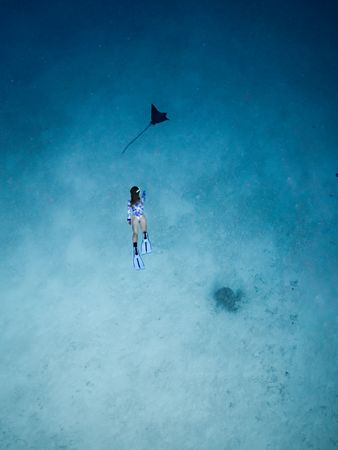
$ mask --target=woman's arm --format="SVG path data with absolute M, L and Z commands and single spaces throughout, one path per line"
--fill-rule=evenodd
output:
M 127 220 L 130 225 L 131 222 L 131 217 L 132 213 L 131 202 L 129 201 L 128 200 L 127 216 Z

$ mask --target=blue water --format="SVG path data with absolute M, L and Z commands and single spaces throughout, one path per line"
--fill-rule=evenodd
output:
M 338 389 L 337 232 L 338 62 L 338 9 L 334 2 L 243 1 L 173 2 L 60 1 L 52 2 L 1 1 L 0 98 L 0 448 L 15 450 L 198 449 L 233 450 L 338 449 Z M 145 271 L 133 270 L 131 232 L 126 220 L 129 190 L 134 184 L 147 191 L 146 212 L 153 253 L 144 257 Z M 121 155 L 124 146 L 149 124 L 151 102 L 171 120 L 152 127 Z M 215 291 L 228 286 L 240 298 L 236 312 L 215 301 Z

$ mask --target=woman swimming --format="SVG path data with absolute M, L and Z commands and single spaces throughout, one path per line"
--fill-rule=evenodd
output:
M 146 194 L 144 190 L 140 198 L 140 190 L 137 186 L 133 186 L 130 190 L 131 198 L 128 202 L 128 211 L 127 220 L 130 226 L 132 224 L 133 235 L 132 233 L 133 251 L 133 261 L 135 269 L 144 269 L 144 262 L 139 254 L 137 246 L 138 242 L 138 229 L 140 224 L 143 234 L 143 239 L 141 247 L 141 254 L 151 253 L 151 244 L 148 237 L 147 230 L 147 220 L 144 214 L 144 206 Z

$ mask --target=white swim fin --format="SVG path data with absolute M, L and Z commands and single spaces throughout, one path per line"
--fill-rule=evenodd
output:
M 148 238 L 147 238 L 142 241 L 141 250 L 141 254 L 147 254 L 151 253 L 152 249 L 151 244 Z
M 141 257 L 138 253 L 138 252 L 134 250 L 133 259 L 134 268 L 137 270 L 141 270 L 145 268 L 144 262 L 143 261 Z

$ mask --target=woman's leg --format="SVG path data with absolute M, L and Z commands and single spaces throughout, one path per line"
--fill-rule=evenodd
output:
M 144 215 L 140 217 L 140 222 L 141 228 L 143 233 L 146 233 L 147 231 L 147 220 L 145 216 L 146 215 Z
M 137 245 L 138 245 L 138 234 L 139 218 L 133 216 L 131 221 L 133 232 L 132 238 L 133 244 L 133 262 L 135 269 L 139 270 L 140 269 L 144 269 L 144 263 L 139 253 Z
M 141 248 L 141 253 L 143 254 L 147 254 L 151 253 L 152 250 L 150 241 L 149 241 L 147 233 L 147 220 L 145 216 L 144 215 L 140 217 L 140 223 L 143 234 L 143 238 Z
M 132 240 L 133 244 L 137 244 L 138 240 L 138 227 L 139 221 L 137 217 L 133 216 L 132 217 L 132 227 L 133 231 Z

